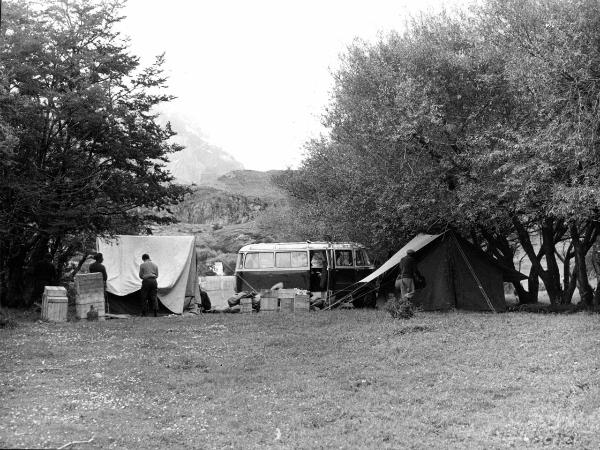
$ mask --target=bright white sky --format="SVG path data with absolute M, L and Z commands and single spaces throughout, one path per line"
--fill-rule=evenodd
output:
M 122 29 L 131 39 L 132 51 L 147 63 L 156 55 L 165 52 L 170 93 L 179 97 L 167 108 L 197 126 L 208 142 L 222 148 L 244 164 L 247 169 L 263 170 L 296 167 L 302 158 L 304 143 L 321 132 L 320 118 L 328 103 L 332 82 L 331 71 L 337 67 L 339 55 L 355 37 L 374 41 L 378 32 L 401 28 L 410 14 L 465 2 L 460 0 L 294 0 L 128 0 Z

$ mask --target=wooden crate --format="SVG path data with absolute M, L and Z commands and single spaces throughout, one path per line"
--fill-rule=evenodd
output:
M 260 312 L 273 313 L 278 312 L 279 308 L 279 299 L 277 296 L 276 292 L 271 293 L 271 292 L 261 293 L 260 306 Z
M 89 273 L 85 274 L 77 274 L 75 278 L 76 300 L 76 319 L 86 319 L 92 305 L 97 312 L 99 320 L 105 320 L 105 308 L 104 285 L 103 279 L 101 273 Z
M 272 292 L 277 295 L 277 297 L 281 299 L 284 298 L 294 298 L 296 294 L 296 289 L 280 289 Z
M 287 313 L 293 313 L 294 309 L 294 298 L 292 297 L 281 297 L 283 298 L 279 298 L 280 312 Z
M 243 313 L 252 313 L 252 298 L 241 298 L 240 301 L 240 312 Z
M 293 303 L 296 292 L 296 289 L 281 289 L 274 291 L 279 299 L 279 312 L 289 313 L 293 312 Z
M 296 294 L 294 298 L 293 305 L 293 311 L 296 312 L 309 312 L 310 310 L 309 295 L 305 294 Z
M 67 321 L 68 303 L 68 299 L 66 289 L 63 287 L 49 286 L 45 286 L 42 301 L 42 320 L 45 320 L 57 322 L 62 322 Z

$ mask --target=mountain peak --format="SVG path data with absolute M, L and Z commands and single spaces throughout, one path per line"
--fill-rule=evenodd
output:
M 187 184 L 203 184 L 212 182 L 222 175 L 234 170 L 243 170 L 243 165 L 230 154 L 219 147 L 209 143 L 198 127 L 190 121 L 174 113 L 161 113 L 160 121 L 165 123 L 170 121 L 172 129 L 178 134 L 172 138 L 172 142 L 185 146 L 183 150 L 170 155 L 167 167 L 178 183 Z

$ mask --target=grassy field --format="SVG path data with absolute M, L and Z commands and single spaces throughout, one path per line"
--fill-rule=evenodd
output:
M 584 314 L 565 315 L 450 313 L 419 313 L 409 321 L 393 320 L 382 311 L 341 310 L 300 315 L 206 315 L 199 317 L 171 317 L 51 324 L 29 320 L 12 330 L 1 330 L 0 447 L 58 447 L 73 441 L 94 439 L 88 444 L 75 444 L 72 448 L 450 448 L 600 448 L 600 316 Z

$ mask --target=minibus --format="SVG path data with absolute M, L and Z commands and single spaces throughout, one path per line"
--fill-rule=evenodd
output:
M 320 295 L 329 299 L 333 296 L 338 299 L 343 297 L 351 302 L 357 307 L 369 306 L 374 308 L 376 297 L 371 286 L 365 286 L 356 283 L 371 273 L 374 268 L 364 247 L 360 244 L 348 242 L 292 242 L 290 243 L 264 243 L 250 244 L 243 247 L 238 252 L 235 275 L 236 279 L 236 292 L 265 290 L 277 285 L 286 289 L 294 288 L 322 294 Z

